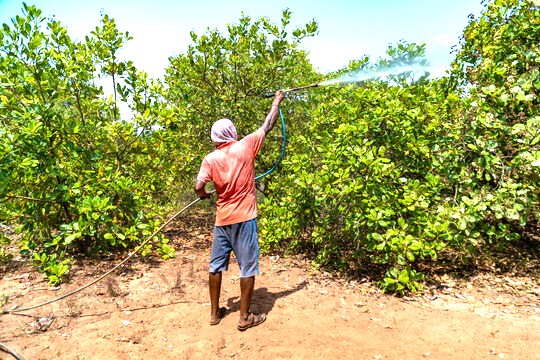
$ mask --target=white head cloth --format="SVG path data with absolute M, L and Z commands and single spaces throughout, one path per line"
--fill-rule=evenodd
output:
M 226 143 L 232 141 L 237 140 L 237 133 L 234 125 L 231 120 L 227 119 L 228 118 L 224 118 L 219 120 L 214 123 L 211 129 L 211 138 L 214 143 Z

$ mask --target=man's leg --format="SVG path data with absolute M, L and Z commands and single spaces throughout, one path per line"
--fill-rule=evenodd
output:
M 228 234 L 227 233 L 227 227 L 215 226 L 214 229 L 214 237 L 210 259 L 209 278 L 209 290 L 211 305 L 211 314 L 210 325 L 217 325 L 225 314 L 225 307 L 220 308 L 219 305 L 220 293 L 222 281 L 222 271 L 226 271 L 228 268 L 230 257 L 231 247 Z
M 209 272 L 209 288 L 211 307 L 211 315 L 210 322 L 211 324 L 219 322 L 219 321 L 222 316 L 221 312 L 219 305 L 220 292 L 222 279 L 222 272 L 214 272 L 216 273 Z
M 255 277 L 259 272 L 258 267 L 259 247 L 258 243 L 257 220 L 253 219 L 242 223 L 235 229 L 238 232 L 232 236 L 233 241 L 232 246 L 236 254 L 240 269 L 240 286 L 241 290 L 240 305 L 240 316 L 238 324 L 238 329 L 242 331 L 260 324 L 266 320 L 266 314 L 254 314 L 250 312 L 250 308 L 253 294 L 254 293 Z
M 248 317 L 254 288 L 255 280 L 255 276 L 250 276 L 252 277 L 241 278 L 240 281 L 241 294 L 240 303 L 240 325 L 244 325 Z
M 250 312 L 251 301 L 254 289 L 255 275 L 250 277 L 241 278 L 240 285 L 241 289 L 240 310 L 240 317 L 237 328 L 241 331 L 243 331 L 254 326 L 256 326 L 262 323 L 266 320 L 266 314 L 254 314 Z

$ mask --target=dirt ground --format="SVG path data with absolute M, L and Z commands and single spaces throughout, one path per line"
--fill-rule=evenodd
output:
M 210 327 L 207 282 L 207 265 L 212 234 L 212 222 L 193 224 L 187 219 L 174 223 L 168 232 L 177 251 L 177 258 L 168 261 L 136 259 L 100 282 L 70 297 L 19 315 L 11 314 L 0 315 L 0 342 L 14 350 L 25 359 L 371 359 L 540 359 L 540 292 L 538 277 L 509 273 L 496 276 L 486 271 L 464 279 L 442 274 L 420 294 L 410 297 L 400 298 L 382 293 L 366 279 L 346 280 L 312 268 L 309 261 L 296 257 L 262 256 L 251 310 L 269 314 L 265 324 L 240 332 L 236 328 L 239 309 L 239 274 L 237 264 L 232 263 L 229 271 L 224 273 L 221 302 L 228 312 L 219 325 Z M 43 277 L 18 257 L 0 270 L 0 299 L 3 309 L 31 306 L 59 296 L 88 283 L 118 263 L 121 258 L 112 257 L 99 261 L 76 261 L 65 284 L 52 290 Z M 11 355 L 0 351 L 0 359 L 14 359 Z

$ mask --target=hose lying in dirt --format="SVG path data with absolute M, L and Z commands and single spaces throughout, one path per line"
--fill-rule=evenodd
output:
M 114 267 L 93 281 L 81 287 L 56 298 L 36 305 L 20 309 L 15 308 L 10 310 L 3 310 L 2 314 L 24 315 L 18 313 L 33 309 L 58 301 L 81 291 L 98 282 L 117 269 L 132 257 L 158 233 L 173 220 L 192 205 L 201 200 L 200 198 L 197 198 L 175 214 L 169 219 L 157 230 L 144 241 L 130 254 L 122 261 Z M 0 342 L 0 350 L 1 350 L 11 355 L 18 360 L 24 360 L 24 358 L 6 345 Z
M 22 357 L 16 352 L 12 349 L 6 345 L 0 342 L 0 350 L 1 350 L 13 356 L 15 359 L 20 360 L 24 360 L 24 358 Z
M 37 308 L 42 306 L 47 305 L 65 298 L 81 291 L 98 282 L 104 278 L 124 264 L 149 242 L 153 237 L 157 234 L 179 215 L 191 206 L 202 199 L 198 198 L 189 204 L 175 214 L 169 219 L 158 229 L 144 241 L 130 254 L 127 257 L 114 267 L 93 281 L 83 286 L 54 299 L 32 306 L 20 309 L 16 307 L 10 310 L 3 310 L 2 313 L 5 314 L 13 314 L 17 315 L 18 312 L 22 312 Z

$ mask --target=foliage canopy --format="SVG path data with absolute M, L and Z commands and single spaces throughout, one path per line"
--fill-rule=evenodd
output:
M 380 287 L 400 293 L 420 289 L 423 277 L 419 265 L 433 262 L 450 250 L 464 263 L 481 255 L 486 244 L 502 245 L 524 236 L 526 229 L 539 222 L 540 117 L 538 112 L 540 13 L 537 6 L 526 0 L 492 0 L 478 19 L 470 18 L 450 72 L 440 79 L 414 78 L 410 73 L 348 85 L 320 86 L 309 91 L 289 94 L 283 106 L 288 125 L 289 149 L 279 175 L 265 180 L 268 184 L 259 208 L 262 249 L 308 253 L 318 265 L 359 272 L 375 266 L 382 271 Z M 184 53 L 171 58 L 163 81 L 150 80 L 129 61 L 119 61 L 118 51 L 131 36 L 118 30 L 114 20 L 104 14 L 101 25 L 82 41 L 73 41 L 59 22 L 44 18 L 38 8 L 24 5 L 23 14 L 0 30 L 0 221 L 22 233 L 21 250 L 29 254 L 54 284 L 59 282 L 68 270 L 70 259 L 79 252 L 98 253 L 137 245 L 160 224 L 160 218 L 190 189 L 201 159 L 213 147 L 208 135 L 211 124 L 222 116 L 233 119 L 241 137 L 259 127 L 271 103 L 260 95 L 276 89 L 315 83 L 352 71 L 377 69 L 395 65 L 425 64 L 425 45 L 402 42 L 388 48 L 386 57 L 373 61 L 366 56 L 331 74 L 319 74 L 311 65 L 300 41 L 318 33 L 316 21 L 290 31 L 291 11 L 284 10 L 279 26 L 262 17 L 254 20 L 243 13 L 237 24 L 229 24 L 225 34 L 209 29 L 202 35 L 191 32 L 192 43 Z M 269 137 L 256 166 L 265 170 L 273 162 L 282 139 L 276 130 Z M 161 236 L 153 247 L 165 258 L 174 256 L 174 251 Z M 129 121 L 120 110 L 127 103 L 133 116 Z M 0 250 L 10 242 L 2 235 Z M 0 260 L 8 261 L 6 253 L 0 251 Z

